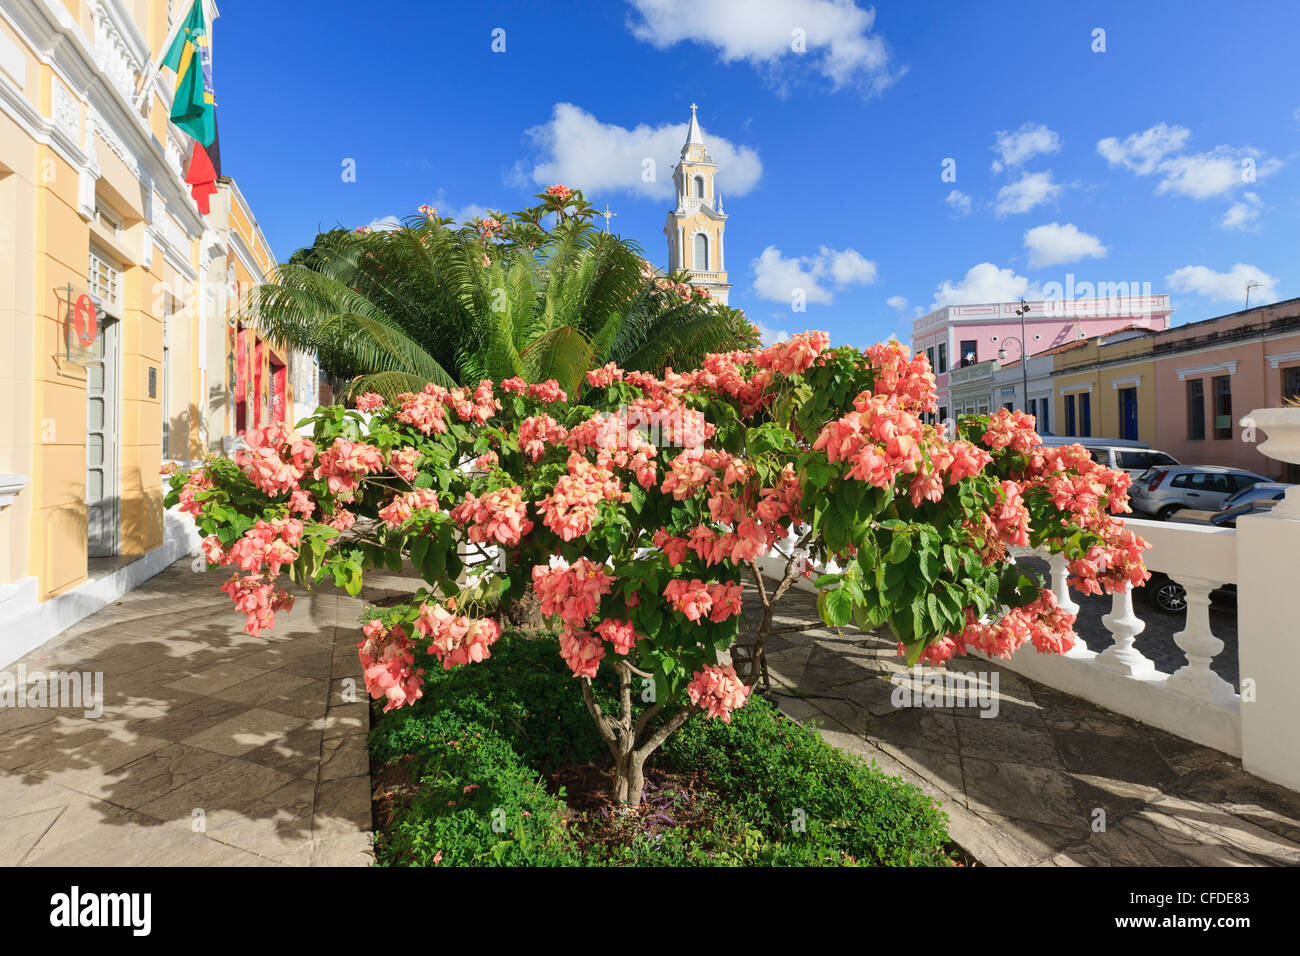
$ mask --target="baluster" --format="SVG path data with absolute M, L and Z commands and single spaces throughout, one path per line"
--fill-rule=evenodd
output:
M 1051 589 L 1058 606 L 1066 612 L 1077 616 L 1081 607 L 1072 600 L 1068 584 L 1068 562 L 1063 553 L 1052 554 L 1043 550 L 1050 564 L 1051 576 Z M 1079 635 L 1076 627 L 1073 631 L 1075 638 L 1074 646 L 1064 654 L 1068 657 L 1092 656 L 1085 643 Z
M 1209 614 L 1211 592 L 1222 586 L 1223 582 L 1189 576 L 1181 576 L 1173 579 L 1186 590 L 1185 628 L 1174 635 L 1175 642 L 1183 651 L 1188 663 L 1175 672 L 1169 679 L 1168 686 L 1185 694 L 1216 703 L 1229 703 L 1237 696 L 1231 684 L 1212 671 L 1211 662 L 1224 648 L 1224 642 L 1212 633 Z
M 1113 593 L 1111 613 L 1102 616 L 1102 622 L 1114 638 L 1114 643 L 1098 655 L 1095 662 L 1099 666 L 1130 677 L 1145 676 L 1155 672 L 1154 663 L 1139 652 L 1134 646 L 1134 640 L 1145 628 L 1145 623 L 1134 614 L 1131 589 Z

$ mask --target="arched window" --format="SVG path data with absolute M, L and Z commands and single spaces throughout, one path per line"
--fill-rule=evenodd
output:
M 702 176 L 696 176 L 694 179 L 694 194 L 695 198 L 703 199 L 705 195 L 704 190 L 704 180 Z
M 708 239 L 706 235 L 702 234 L 697 234 L 694 238 L 694 258 L 693 271 L 700 272 L 704 272 L 708 271 Z

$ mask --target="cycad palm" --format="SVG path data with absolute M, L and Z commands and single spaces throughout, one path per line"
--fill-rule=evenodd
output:
M 708 352 L 750 347 L 757 335 L 741 313 L 715 304 L 669 295 L 648 280 L 635 247 L 595 228 L 584 211 L 561 218 L 549 232 L 541 228 L 537 210 L 528 210 L 513 219 L 496 216 L 453 230 L 448 220 L 419 217 L 390 232 L 358 235 L 339 230 L 319 236 L 316 244 L 276 270 L 274 282 L 260 287 L 251 301 L 251 320 L 271 337 L 317 353 L 324 368 L 348 379 L 351 395 L 373 390 L 390 398 L 432 381 L 445 387 L 517 375 L 532 383 L 554 378 L 572 397 L 581 392 L 586 372 L 611 360 L 626 368 L 660 372 L 666 367 L 693 368 Z

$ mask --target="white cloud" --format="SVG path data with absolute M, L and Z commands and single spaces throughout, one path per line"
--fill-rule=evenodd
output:
M 777 342 L 785 341 L 790 338 L 790 332 L 770 326 L 760 321 L 751 319 L 751 323 L 757 328 L 760 334 L 761 344 L 765 346 L 773 344 Z
M 1232 204 L 1220 222 L 1220 226 L 1225 229 L 1248 230 L 1258 218 L 1260 210 L 1260 199 L 1258 194 L 1253 192 L 1246 192 L 1242 194 L 1242 201 Z
M 1215 301 L 1230 301 L 1244 304 L 1247 283 L 1254 282 L 1260 284 L 1251 290 L 1250 300 L 1258 304 L 1265 304 L 1275 301 L 1279 298 L 1277 290 L 1278 279 L 1253 266 L 1238 263 L 1227 272 L 1217 272 L 1204 266 L 1185 266 L 1166 276 L 1166 282 L 1174 291 L 1190 292 Z
M 878 94 L 899 79 L 907 70 L 894 65 L 887 42 L 874 30 L 875 10 L 859 8 L 852 0 L 767 0 L 759 5 L 750 0 L 630 0 L 640 17 L 629 17 L 629 26 L 634 36 L 664 50 L 686 40 L 715 48 L 723 62 L 744 61 L 769 72 L 807 62 L 839 88 L 850 84 Z
M 1061 147 L 1061 140 L 1058 134 L 1045 125 L 1026 122 L 1017 131 L 997 131 L 995 144 L 992 148 L 1000 157 L 990 165 L 993 172 L 1000 172 L 1005 168 L 1021 165 L 1027 160 L 1037 155 L 1045 155 L 1057 152 Z
M 878 270 L 877 265 L 852 249 L 834 250 L 823 245 L 814 256 L 787 258 L 774 246 L 767 246 L 759 256 L 751 262 L 751 271 L 754 276 L 754 290 L 759 296 L 770 301 L 790 302 L 796 289 L 802 289 L 807 303 L 828 304 L 833 301 L 833 294 L 828 285 L 841 289 L 853 285 L 871 285 L 877 280 Z
M 1186 128 L 1161 123 L 1143 132 L 1131 134 L 1122 141 L 1112 137 L 1099 140 L 1096 150 L 1112 165 L 1120 165 L 1141 176 L 1159 173 L 1161 178 L 1156 190 L 1158 194 L 1170 193 L 1200 200 L 1230 194 L 1234 189 L 1277 171 L 1283 164 L 1280 160 L 1263 156 L 1256 150 L 1221 145 L 1202 153 L 1182 153 L 1190 133 Z
M 365 226 L 373 231 L 392 231 L 398 229 L 402 224 L 399 218 L 394 215 L 389 215 L 384 217 L 376 218 Z
M 550 120 L 525 132 L 540 154 L 533 163 L 519 161 L 514 170 L 516 183 L 546 186 L 559 183 L 582 189 L 589 199 L 598 193 L 622 192 L 645 198 L 661 200 L 673 197 L 672 167 L 678 162 L 688 123 L 671 123 L 653 127 L 642 123 L 633 128 L 603 123 L 577 105 L 556 103 Z M 725 197 L 748 194 L 758 184 L 763 168 L 755 148 L 736 145 L 701 128 L 706 145 L 719 167 L 718 191 Z M 647 169 L 653 174 L 653 181 L 646 182 Z
M 1190 135 L 1190 131 L 1182 127 L 1161 123 L 1141 133 L 1131 134 L 1121 142 L 1115 137 L 1104 138 L 1097 143 L 1097 151 L 1112 165 L 1121 165 L 1142 176 L 1151 174 L 1166 156 L 1180 151 Z
M 1054 222 L 1027 230 L 1024 236 L 1024 247 L 1029 251 L 1029 264 L 1031 269 L 1074 262 L 1087 257 L 1097 258 L 1107 255 L 1107 248 L 1093 235 L 1082 232 L 1074 225 Z
M 970 213 L 972 203 L 971 196 L 955 189 L 948 194 L 944 201 L 959 217 L 965 217 Z
M 1020 179 L 1001 188 L 998 193 L 994 213 L 1000 218 L 1010 214 L 1017 214 L 1027 212 L 1039 205 L 1056 199 L 1063 188 L 1054 182 L 1051 171 L 1026 173 Z
M 951 305 L 1007 302 L 1040 295 L 1038 289 L 1027 278 L 1017 275 L 1010 269 L 1001 269 L 989 262 L 983 262 L 972 267 L 961 281 L 946 280 L 937 288 L 931 310 Z
M 886 301 L 886 305 L 900 312 L 905 311 L 908 305 L 908 301 L 906 297 L 900 296 L 891 296 Z

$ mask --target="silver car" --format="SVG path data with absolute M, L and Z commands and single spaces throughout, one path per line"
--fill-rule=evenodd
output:
M 1227 498 L 1258 483 L 1270 481 L 1268 477 L 1237 468 L 1207 465 L 1203 466 L 1178 465 L 1151 468 L 1134 481 L 1130 490 L 1130 500 L 1135 511 L 1164 520 L 1183 508 L 1216 512 Z

